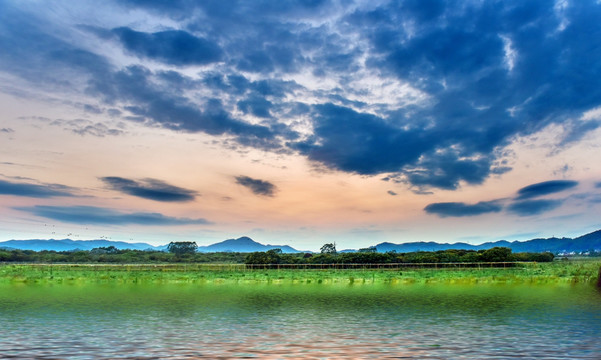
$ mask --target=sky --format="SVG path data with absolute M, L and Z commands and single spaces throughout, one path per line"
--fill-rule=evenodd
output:
M 399 243 L 420 241 L 481 243 L 503 239 L 513 241 L 541 237 L 574 237 L 601 228 L 601 167 L 599 163 L 601 128 L 601 1 L 470 1 L 407 0 L 403 1 L 230 1 L 148 0 L 66 1 L 0 0 L 0 239 L 105 239 L 161 245 L 173 241 L 196 241 L 200 246 L 246 235 L 264 244 L 287 244 L 301 250 L 317 250 L 325 243 L 335 242 L 338 249 L 367 247 L 383 242 Z

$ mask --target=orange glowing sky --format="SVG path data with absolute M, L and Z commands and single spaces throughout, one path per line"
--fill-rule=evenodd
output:
M 442 5 L 401 2 L 317 2 L 312 5 L 272 2 L 250 7 L 243 5 L 171 3 L 167 8 L 157 3 L 62 1 L 42 5 L 37 1 L 7 1 L 0 4 L 0 174 L 0 239 L 109 239 L 157 244 L 188 240 L 204 245 L 245 235 L 265 244 L 287 244 L 302 250 L 317 250 L 323 243 L 335 241 L 339 249 L 364 247 L 383 242 L 435 241 L 479 243 L 501 239 L 523 240 L 535 237 L 575 236 L 600 228 L 601 168 L 598 164 L 601 117 L 601 65 L 601 34 L 590 32 L 601 19 L 601 5 L 594 2 L 567 2 L 552 7 L 546 2 L 504 2 L 493 9 L 487 1 Z

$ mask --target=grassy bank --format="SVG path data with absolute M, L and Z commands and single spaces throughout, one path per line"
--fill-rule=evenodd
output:
M 312 283 L 372 284 L 377 283 L 407 284 L 418 283 L 473 284 L 482 283 L 490 284 L 501 283 L 517 284 L 524 283 L 535 283 L 540 284 L 551 283 L 596 283 L 601 261 L 597 260 L 559 261 L 548 263 L 532 263 L 510 268 L 476 268 L 370 269 L 339 269 L 311 270 L 293 269 L 245 270 L 243 266 L 231 265 L 222 266 L 203 264 L 171 265 L 95 265 L 77 264 L 69 265 L 31 264 L 0 264 L 0 282 L 43 283 L 167 283 Z

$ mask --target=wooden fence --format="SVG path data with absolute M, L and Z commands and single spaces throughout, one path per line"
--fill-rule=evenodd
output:
M 31 269 L 37 269 L 41 271 L 75 271 L 79 270 L 86 271 L 157 271 L 170 272 L 211 271 L 242 271 L 265 270 L 368 270 L 397 270 L 420 269 L 472 269 L 503 268 L 507 269 L 524 267 L 534 262 L 455 262 L 451 263 L 405 263 L 341 264 L 337 263 L 325 264 L 213 264 L 209 263 L 179 264 L 65 264 L 33 263 L 24 264 L 12 263 L 0 263 L 3 266 L 25 266 Z

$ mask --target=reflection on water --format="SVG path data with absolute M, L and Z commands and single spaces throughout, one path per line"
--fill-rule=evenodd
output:
M 29 359 L 227 359 L 231 358 L 292 359 L 296 358 L 399 359 L 601 359 L 601 347 L 597 337 L 601 332 L 601 294 L 589 286 L 443 286 L 390 286 L 378 285 L 346 286 L 306 285 L 87 285 L 0 285 L 0 358 Z

